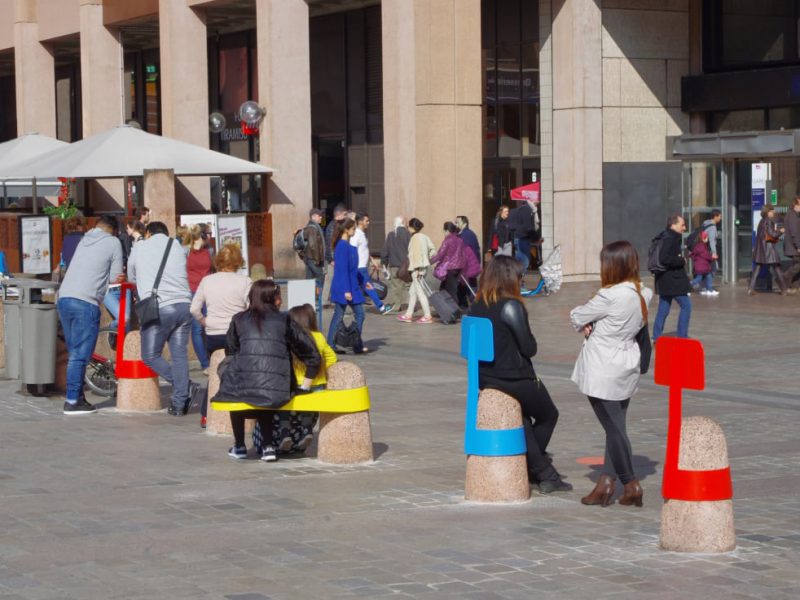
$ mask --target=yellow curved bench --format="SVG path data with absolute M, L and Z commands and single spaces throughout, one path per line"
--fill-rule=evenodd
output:
M 213 410 L 228 412 L 246 410 L 268 410 L 314 412 L 337 413 L 352 413 L 370 410 L 370 399 L 367 386 L 358 388 L 343 390 L 324 390 L 307 394 L 297 395 L 286 404 L 278 408 L 274 409 L 255 406 L 246 403 L 236 402 L 225 402 L 211 401 Z

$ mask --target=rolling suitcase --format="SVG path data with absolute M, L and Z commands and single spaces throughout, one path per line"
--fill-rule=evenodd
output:
M 423 289 L 429 296 L 429 301 L 435 311 L 438 315 L 442 323 L 447 324 L 455 323 L 461 315 L 461 311 L 455 299 L 447 292 L 442 290 L 433 294 L 427 283 L 423 280 Z

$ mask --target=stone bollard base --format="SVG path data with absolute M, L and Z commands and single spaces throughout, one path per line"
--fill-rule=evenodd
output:
M 206 433 L 212 435 L 225 435 L 232 436 L 232 427 L 230 419 L 230 413 L 226 411 L 216 411 L 211 405 L 210 399 L 216 395 L 219 389 L 220 381 L 218 374 L 218 369 L 219 365 L 225 357 L 225 350 L 216 350 L 210 358 L 208 385 L 208 397 Z M 246 444 L 254 429 L 255 421 L 247 419 L 245 427 L 245 434 Z
M 667 500 L 662 508 L 660 546 L 662 549 L 680 552 L 720 553 L 734 550 L 736 546 L 732 500 L 712 501 L 693 501 Z
M 504 456 L 479 456 L 469 455 L 467 459 L 467 466 L 465 484 L 465 499 L 482 502 L 516 502 L 525 501 L 530 498 L 530 486 L 528 478 L 526 455 Z M 478 402 L 477 429 L 513 429 L 522 427 L 522 417 L 520 405 L 515 399 L 497 390 L 485 389 L 480 393 Z
M 373 452 L 370 420 L 368 411 L 342 414 L 330 413 L 321 413 L 319 421 L 319 432 L 317 440 L 317 459 L 322 462 L 336 464 L 353 464 L 373 461 Z
M 117 409 L 123 411 L 139 412 L 150 411 L 158 411 L 162 409 L 158 378 L 132 379 L 119 379 L 117 390 Z M 125 335 L 123 353 L 125 360 L 141 360 L 141 337 L 139 331 L 131 331 Z

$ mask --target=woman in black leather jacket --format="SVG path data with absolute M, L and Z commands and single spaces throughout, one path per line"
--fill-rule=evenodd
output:
M 225 352 L 227 357 L 219 366 L 220 388 L 212 402 L 226 404 L 229 408 L 235 444 L 228 452 L 232 458 L 245 458 L 247 454 L 244 429 L 245 419 L 257 419 L 263 432 L 270 432 L 272 425 L 272 413 L 264 408 L 279 408 L 290 400 L 295 390 L 292 363 L 292 353 L 306 366 L 305 378 L 300 387 L 307 392 L 320 367 L 321 357 L 311 336 L 279 309 L 281 302 L 280 289 L 272 280 L 260 280 L 253 283 L 249 295 L 249 309 L 235 315 L 227 332 Z M 277 460 L 274 447 L 262 447 L 262 460 L 269 461 Z
M 572 486 L 562 480 L 545 450 L 552 436 L 559 414 L 547 390 L 535 373 L 531 360 L 537 351 L 537 343 L 530 329 L 527 312 L 521 300 L 520 283 L 523 273 L 520 263 L 508 256 L 496 256 L 488 265 L 481 279 L 479 291 L 470 311 L 471 316 L 490 319 L 493 327 L 494 361 L 479 363 L 479 388 L 496 389 L 516 399 L 521 405 L 527 449 L 527 468 L 531 482 L 538 484 L 541 493 L 572 490 Z

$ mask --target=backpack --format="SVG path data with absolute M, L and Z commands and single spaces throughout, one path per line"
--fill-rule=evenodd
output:
M 650 272 L 654 274 L 662 273 L 667 271 L 666 266 L 662 264 L 660 255 L 664 242 L 665 236 L 665 232 L 662 232 L 652 240 L 648 252 L 648 262 L 647 267 Z
M 305 235 L 305 227 L 296 232 L 293 238 L 293 248 L 298 254 L 302 254 L 305 250 L 307 246 L 307 241 Z
M 708 225 L 708 226 L 696 229 L 691 232 L 685 241 L 685 247 L 688 252 L 691 252 L 696 244 L 700 241 L 702 232 L 707 232 L 711 227 L 715 227 L 715 225 Z

